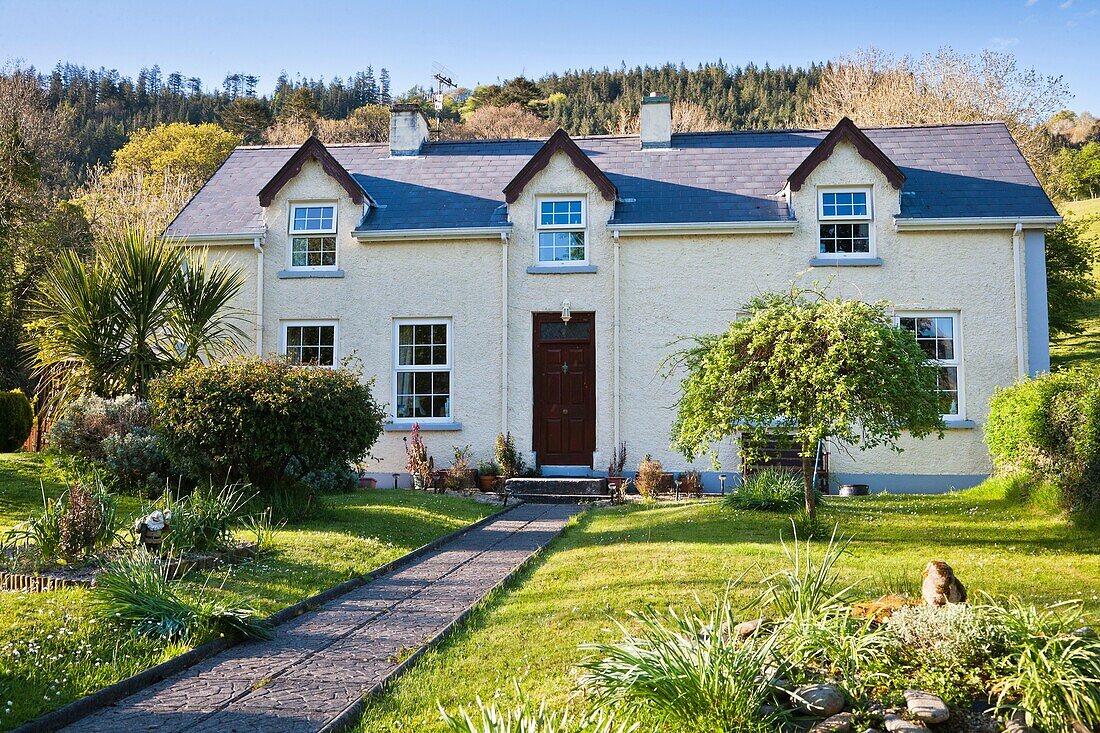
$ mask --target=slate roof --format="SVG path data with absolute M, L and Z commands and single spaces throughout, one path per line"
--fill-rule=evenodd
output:
M 614 183 L 620 195 L 613 220 L 617 223 L 683 223 L 785 220 L 791 215 L 778 195 L 790 175 L 829 131 L 790 130 L 676 134 L 669 150 L 641 150 L 638 136 L 575 137 L 576 143 Z M 507 224 L 503 188 L 541 147 L 543 140 L 430 142 L 416 158 L 389 158 L 388 144 L 334 145 L 327 148 L 377 204 L 359 227 L 367 231 L 497 226 Z M 901 218 L 1056 216 L 1054 209 L 1002 122 L 926 127 L 864 129 L 868 137 L 904 172 Z M 256 195 L 297 149 L 291 147 L 241 147 L 233 152 L 167 230 L 169 236 L 264 233 L 262 212 Z

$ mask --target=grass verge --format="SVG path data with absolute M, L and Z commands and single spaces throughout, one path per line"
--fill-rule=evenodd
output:
M 265 615 L 388 562 L 440 536 L 453 532 L 495 510 L 492 506 L 458 498 L 401 490 L 379 490 L 327 497 L 320 517 L 283 528 L 274 533 L 277 552 L 249 563 L 195 576 L 187 582 L 203 586 L 212 597 L 247 603 Z M 96 623 L 90 611 L 87 590 L 71 589 L 40 594 L 3 593 L 0 597 L 0 728 L 6 730 L 187 650 L 186 646 L 141 638 Z M 65 488 L 60 476 L 40 455 L 0 453 L 0 532 L 20 522 L 41 505 L 41 491 L 55 497 Z M 140 506 L 139 500 L 123 496 L 119 508 L 121 517 L 134 517 Z
M 624 621 L 626 610 L 687 604 L 698 593 L 704 598 L 723 592 L 729 579 L 747 570 L 753 580 L 772 573 L 785 564 L 779 533 L 790 534 L 789 523 L 783 514 L 729 510 L 713 501 L 689 504 L 617 507 L 590 511 L 551 546 L 549 552 L 488 601 L 443 645 L 425 655 L 389 692 L 369 705 L 357 730 L 361 732 L 444 731 L 437 708 L 439 702 L 452 712 L 460 705 L 471 706 L 477 697 L 507 705 L 515 703 L 514 680 L 527 694 L 556 708 L 566 707 L 573 693 L 579 643 L 617 640 L 610 618 Z M 829 502 L 825 519 L 856 539 L 840 562 L 840 583 L 858 582 L 868 597 L 895 592 L 919 593 L 920 570 L 930 558 L 947 560 L 972 592 L 985 591 L 998 596 L 1016 595 L 1036 603 L 1083 597 L 1091 611 L 1100 610 L 1100 593 L 1093 579 L 1100 573 L 1100 558 L 1095 549 L 1096 535 L 1008 496 L 1006 482 L 989 482 L 976 490 L 941 496 L 882 496 Z M 751 583 L 737 590 L 735 601 L 750 603 L 762 588 Z

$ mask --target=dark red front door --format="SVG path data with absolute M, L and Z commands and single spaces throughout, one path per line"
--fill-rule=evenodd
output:
M 534 318 L 534 445 L 539 465 L 591 466 L 592 456 L 596 444 L 595 403 L 595 313 L 574 313 L 568 323 L 563 322 L 560 313 L 535 313 Z

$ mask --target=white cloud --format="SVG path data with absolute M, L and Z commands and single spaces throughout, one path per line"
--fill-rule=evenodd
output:
M 1063 10 L 1069 9 L 1073 4 L 1075 0 L 1064 0 L 1064 2 L 1060 3 L 1059 8 Z
M 1019 43 L 1019 39 L 1014 37 L 1010 38 L 1000 37 L 994 37 L 989 40 L 988 45 L 989 48 L 996 51 L 1003 51 Z

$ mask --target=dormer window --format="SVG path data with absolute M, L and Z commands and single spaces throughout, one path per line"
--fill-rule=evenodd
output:
M 833 257 L 873 257 L 872 206 L 872 193 L 869 187 L 853 188 L 832 188 L 819 190 L 819 253 Z
M 291 243 L 290 268 L 296 270 L 314 270 L 335 269 L 337 265 L 337 205 L 333 203 L 302 203 L 291 205 L 289 229 Z
M 570 265 L 585 264 L 588 259 L 586 244 L 586 210 L 584 198 L 562 197 L 560 198 L 543 198 L 538 200 L 538 216 L 537 220 L 538 240 L 537 260 L 539 265 Z

